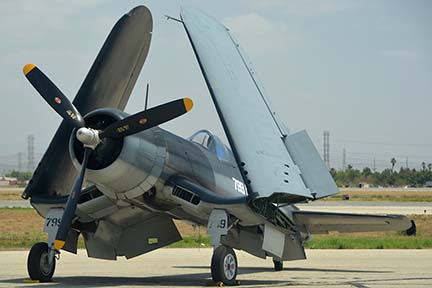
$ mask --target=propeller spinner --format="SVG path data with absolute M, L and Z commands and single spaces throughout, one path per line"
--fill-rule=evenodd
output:
M 103 138 L 121 138 L 135 134 L 171 120 L 184 114 L 191 110 L 193 106 L 192 100 L 188 98 L 178 99 L 135 114 L 113 123 L 101 131 L 87 127 L 83 117 L 77 109 L 52 81 L 38 68 L 33 64 L 26 64 L 23 69 L 24 74 L 32 85 L 52 108 L 65 120 L 77 128 L 76 137 L 84 145 L 84 158 L 79 172 L 67 201 L 60 226 L 57 232 L 56 238 L 54 242 L 54 249 L 59 250 L 64 247 L 66 239 L 74 218 L 79 197 L 81 192 L 88 161 L 93 150 L 101 143 Z

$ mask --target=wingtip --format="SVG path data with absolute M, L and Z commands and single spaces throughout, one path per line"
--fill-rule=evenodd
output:
M 36 66 L 33 64 L 26 64 L 23 69 L 24 76 L 25 75 L 26 75 L 33 70 Z
M 187 112 L 190 111 L 193 107 L 193 103 L 192 99 L 188 98 L 184 98 L 183 100 L 184 106 Z

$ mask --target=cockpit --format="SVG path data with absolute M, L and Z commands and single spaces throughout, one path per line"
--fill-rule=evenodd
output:
M 234 158 L 232 152 L 218 137 L 207 130 L 200 130 L 193 134 L 189 139 L 190 141 L 200 145 L 201 146 L 212 152 L 216 155 L 219 160 L 230 161 Z

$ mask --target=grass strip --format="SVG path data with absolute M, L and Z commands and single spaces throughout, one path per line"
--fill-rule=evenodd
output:
M 421 236 L 402 236 L 396 235 L 376 236 L 372 236 L 330 235 L 317 235 L 310 242 L 306 243 L 305 248 L 314 249 L 423 249 L 432 248 L 432 238 Z

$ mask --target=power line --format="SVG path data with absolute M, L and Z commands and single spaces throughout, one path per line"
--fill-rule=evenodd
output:
M 323 131 L 323 155 L 324 161 L 328 168 L 330 168 L 330 156 L 329 149 L 330 151 L 329 136 L 330 135 L 329 131 Z
M 27 158 L 28 156 L 27 171 L 29 172 L 33 172 L 34 168 L 34 135 L 30 134 L 27 138 L 28 144 L 28 149 Z
M 333 140 L 336 143 L 351 143 L 355 144 L 372 145 L 376 145 L 395 146 L 432 146 L 432 143 L 398 143 L 384 142 L 380 142 L 352 140 L 339 139 L 335 138 L 337 139 Z

